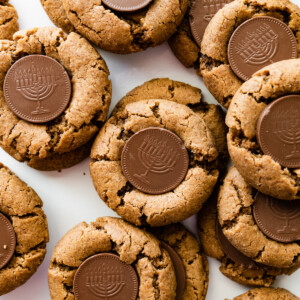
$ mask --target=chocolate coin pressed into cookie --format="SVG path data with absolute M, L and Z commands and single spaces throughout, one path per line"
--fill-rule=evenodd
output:
M 252 269 L 257 269 L 258 265 L 250 258 L 246 256 L 236 249 L 228 240 L 225 236 L 223 232 L 220 224 L 217 219 L 216 224 L 216 231 L 217 235 L 221 248 L 227 257 L 228 257 L 234 262 L 237 264 L 242 265 L 247 268 Z
M 228 51 L 228 57 L 230 65 L 235 74 L 241 79 L 245 81 L 251 78 L 253 74 L 262 68 L 272 63 L 288 59 L 297 58 L 297 41 L 291 29 L 284 23 L 276 18 L 264 16 L 252 18 L 241 24 L 233 33 L 229 42 Z
M 102 253 L 93 256 L 85 260 L 79 267 L 75 275 L 73 284 L 75 299 L 78 300 L 83 300 L 87 299 L 92 300 L 116 300 L 121 299 L 122 294 L 122 299 L 135 300 L 138 292 L 138 277 L 133 267 L 121 261 L 118 255 L 107 253 Z
M 185 290 L 186 284 L 186 273 L 182 259 L 180 257 L 176 251 L 170 246 L 165 242 L 161 241 L 161 245 L 168 253 L 173 263 L 175 271 L 177 283 L 176 295 L 176 299 L 181 299 L 182 296 Z
M 256 222 L 261 231 L 266 235 L 275 241 L 288 243 L 298 241 L 300 240 L 300 200 L 294 200 L 288 201 L 276 199 L 258 192 L 255 197 L 255 200 L 253 210 L 253 214 Z
M 153 1 L 154 0 L 102 0 L 102 3 L 106 5 L 110 8 L 117 11 L 124 12 L 132 12 L 137 11 L 145 7 Z
M 43 55 L 30 55 L 22 58 L 15 62 L 7 73 L 4 82 L 4 95 L 7 103 L 11 110 L 20 118 L 33 123 L 44 123 L 52 120 L 59 116 L 66 108 L 69 102 L 71 94 L 71 85 L 69 76 L 63 66 L 54 59 Z
M 8 219 L 7 217 L 0 213 L 0 269 L 7 265 L 14 253 L 16 245 L 16 239 L 15 232 L 11 223 Z
M 201 47 L 202 38 L 206 28 L 208 24 L 214 15 L 222 8 L 229 3 L 233 1 L 231 0 L 192 0 L 190 9 L 189 18 L 191 30 L 193 36 L 196 43 Z
M 138 132 L 131 137 L 125 145 L 122 154 L 122 158 L 121 162 L 124 175 L 132 185 L 141 191 L 150 194 L 160 194 L 168 192 L 178 186 L 184 178 L 187 172 L 189 163 L 188 153 L 182 140 L 176 135 L 170 131 L 162 128 L 151 127 Z
M 257 125 L 256 134 L 258 142 L 262 150 L 265 154 L 269 155 L 282 166 L 292 168 L 300 168 L 300 95 L 290 95 L 278 99 L 267 106 L 260 116 Z

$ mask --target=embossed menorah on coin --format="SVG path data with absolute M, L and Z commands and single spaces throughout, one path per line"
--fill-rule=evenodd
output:
M 278 41 L 279 37 L 271 28 L 258 37 L 257 34 L 253 34 L 247 33 L 250 38 L 251 42 L 248 43 L 248 47 L 238 52 L 243 59 L 245 63 L 253 65 L 259 65 L 267 63 L 274 63 L 272 59 L 276 53 L 278 48 Z M 265 23 L 266 28 L 269 26 Z M 262 26 L 262 30 L 264 29 Z
M 57 86 L 55 76 L 53 70 L 48 68 L 36 68 L 33 63 L 32 66 L 29 70 L 21 70 L 16 73 L 15 78 L 16 86 L 16 90 L 25 98 L 30 101 L 37 101 L 37 106 L 35 110 L 30 113 L 33 115 L 39 115 L 51 112 L 47 109 L 42 106 L 42 102 L 51 96 L 54 92 Z
M 125 285 L 125 277 L 124 273 L 121 268 L 115 267 L 108 267 L 104 265 L 97 269 L 88 276 L 86 280 L 86 285 L 93 294 L 94 295 L 102 299 L 109 300 L 109 298 L 113 297 L 119 294 Z
M 164 174 L 174 170 L 174 168 L 180 155 L 171 149 L 169 149 L 166 142 L 162 142 L 151 138 L 145 138 L 142 144 L 138 150 L 138 156 L 139 160 L 146 170 L 143 174 L 134 174 L 134 178 L 135 177 L 144 183 L 149 184 L 148 175 L 151 172 L 157 174 Z
M 212 18 L 216 13 L 217 12 L 227 4 L 233 1 L 231 0 L 203 0 L 204 16 L 204 20 L 208 22 L 210 22 Z

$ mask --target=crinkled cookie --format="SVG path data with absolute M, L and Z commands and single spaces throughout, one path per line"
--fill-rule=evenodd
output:
M 0 3 L 0 39 L 5 39 L 10 40 L 13 38 L 13 34 L 17 31 L 19 30 L 18 17 L 18 15 L 15 9 L 12 5 L 8 3 L 10 1 L 6 0 L 1 0 Z
M 7 168 L 0 163 L 0 221 L 1 225 L 0 240 L 0 295 L 6 294 L 25 283 L 36 271 L 43 261 L 46 254 L 46 245 L 49 240 L 47 219 L 42 208 L 43 204 L 41 200 L 36 193 Z M 9 228 L 13 228 L 7 237 L 5 233 Z M 4 266 L 5 258 L 11 257 Z M 6 223 L 5 227 L 2 226 Z
M 154 294 L 156 299 L 175 299 L 176 293 L 176 279 L 173 265 L 168 252 L 161 247 L 159 241 L 152 235 L 127 223 L 120 219 L 108 217 L 98 219 L 90 224 L 84 222 L 79 224 L 69 231 L 59 242 L 55 248 L 48 273 L 48 278 L 51 298 L 52 300 L 75 299 L 74 292 L 80 294 L 81 290 L 94 284 L 105 281 L 102 276 L 109 276 L 116 286 L 123 284 L 123 290 L 113 289 L 115 296 L 111 299 L 118 299 L 119 292 L 125 292 L 128 284 L 133 284 L 133 289 L 137 289 L 137 299 L 151 299 Z M 93 278 L 93 273 L 97 267 L 93 267 L 84 269 L 88 260 L 105 255 L 111 256 L 112 253 L 114 255 L 118 265 L 111 266 L 111 261 L 105 257 L 100 264 L 101 268 L 97 270 L 97 276 Z M 98 292 L 101 294 L 101 285 L 99 290 L 91 286 L 87 292 L 90 299 L 94 299 Z M 128 277 L 129 275 L 138 276 L 138 280 L 132 282 Z M 130 269 L 127 274 L 119 267 Z M 80 277 L 80 272 L 84 272 L 87 277 Z M 75 286 L 83 280 L 83 286 Z M 124 279 L 125 283 L 120 283 L 120 279 Z M 87 299 L 85 293 L 84 298 L 80 297 L 79 299 Z M 94 265 L 98 266 L 96 260 Z M 102 291 L 105 292 L 105 286 Z M 100 269 L 103 273 L 99 272 Z
M 0 56 L 1 60 L 0 75 L 1 86 L 0 93 L 0 144 L 3 149 L 16 159 L 22 162 L 26 161 L 29 166 L 41 170 L 55 170 L 69 167 L 74 165 L 88 156 L 93 138 L 98 132 L 101 126 L 105 122 L 110 104 L 111 94 L 111 84 L 108 78 L 109 72 L 104 61 L 95 49 L 83 38 L 76 33 L 64 34 L 60 29 L 52 28 L 43 28 L 20 31 L 14 35 L 14 41 L 0 41 Z M 7 72 L 22 57 L 36 54 L 51 57 L 61 64 L 68 73 L 71 83 L 71 98 L 65 111 L 57 118 L 49 122 L 41 124 L 36 124 L 22 120 L 12 111 L 5 100 L 2 86 Z

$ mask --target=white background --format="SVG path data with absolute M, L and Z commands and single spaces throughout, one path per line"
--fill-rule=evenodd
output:
M 44 210 L 48 218 L 50 241 L 47 246 L 48 253 L 43 263 L 38 270 L 28 282 L 14 291 L 0 298 L 4 300 L 50 300 L 47 282 L 47 271 L 53 250 L 56 244 L 68 230 L 80 222 L 85 221 L 90 222 L 101 216 L 116 216 L 116 214 L 103 203 L 95 191 L 89 173 L 89 158 L 72 168 L 58 172 L 40 172 L 30 168 L 25 164 L 19 163 L 0 149 L 0 161 L 6 165 L 38 193 L 44 203 Z M 113 88 L 112 103 L 111 108 L 116 104 L 118 100 L 130 90 L 148 80 L 160 77 L 166 77 L 185 82 L 202 89 L 205 100 L 212 103 L 217 103 L 204 86 L 203 82 L 192 69 L 188 70 L 179 63 L 170 50 L 167 43 L 161 46 L 136 54 L 122 56 L 100 51 L 106 61 L 110 70 Z M 209 258 L 209 287 L 206 300 L 216 300 L 233 297 L 250 289 L 233 282 L 221 274 L 218 270 L 220 263 L 214 259 Z M 38 0 L 11 0 L 11 3 L 18 9 L 20 29 L 25 29 L 34 27 L 53 26 Z M 283 275 L 277 279 L 275 286 L 283 287 L 300 296 L 300 270 L 289 277 Z M 191 218 L 187 223 L 195 233 L 195 219 Z M 294 0 L 296 4 L 300 5 L 300 0 Z

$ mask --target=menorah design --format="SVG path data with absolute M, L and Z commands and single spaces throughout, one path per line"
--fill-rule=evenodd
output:
M 205 21 L 210 22 L 210 21 L 215 14 L 228 3 L 232 2 L 232 0 L 203 0 L 204 18 Z
M 138 150 L 138 156 L 139 160 L 146 169 L 146 171 L 142 174 L 135 174 L 134 176 L 144 183 L 149 184 L 148 175 L 151 172 L 157 174 L 164 174 L 174 170 L 174 167 L 178 161 L 179 155 L 175 150 L 171 149 L 167 146 L 167 142 L 163 141 L 160 141 L 152 137 L 148 137 L 144 139 L 142 144 Z
M 290 201 L 291 203 L 286 203 L 286 201 L 282 200 L 277 200 L 275 201 L 268 198 L 269 206 L 270 204 L 271 211 L 275 217 L 279 219 L 284 221 L 285 223 L 282 229 L 278 229 L 276 233 L 283 234 L 289 234 L 293 232 L 297 232 L 297 229 L 290 224 L 291 221 L 296 219 L 300 216 L 300 212 L 299 205 L 296 204 L 298 203 L 292 203 L 294 201 Z M 287 205 L 289 206 L 287 210 Z M 283 201 L 284 203 L 280 202 Z
M 261 27 L 254 32 L 250 33 L 248 32 L 245 40 L 238 44 L 238 48 L 237 53 L 241 56 L 245 63 L 253 65 L 261 65 L 269 62 L 270 64 L 275 62 L 272 59 L 276 53 L 278 49 L 278 40 L 279 36 L 274 32 L 268 24 L 264 23 Z
M 31 112 L 32 115 L 38 115 L 48 113 L 51 111 L 42 107 L 42 102 L 51 96 L 54 92 L 57 86 L 56 81 L 56 77 L 52 68 L 37 68 L 33 62 L 32 65 L 29 69 L 23 69 L 15 71 L 15 77 L 16 89 L 25 99 L 38 102 L 36 110 Z
M 122 269 L 118 267 L 109 267 L 104 264 L 95 269 L 87 276 L 86 281 L 86 285 L 92 294 L 103 299 L 107 300 L 110 298 L 119 294 L 125 285 L 125 275 Z
M 295 159 L 300 158 L 300 150 L 297 148 L 300 143 L 300 110 L 289 110 L 289 111 L 282 113 L 276 121 L 276 128 L 274 132 L 279 140 L 285 145 L 292 146 L 292 151 L 285 155 L 285 159 Z

